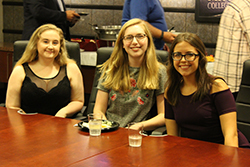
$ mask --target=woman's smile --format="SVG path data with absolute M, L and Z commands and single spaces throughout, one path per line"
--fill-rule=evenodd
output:
M 180 68 L 184 70 L 186 70 L 192 65 L 179 65 Z
M 51 54 L 55 52 L 52 50 L 47 50 L 45 51 Z
M 138 51 L 141 47 L 132 47 L 130 48 L 134 51 Z

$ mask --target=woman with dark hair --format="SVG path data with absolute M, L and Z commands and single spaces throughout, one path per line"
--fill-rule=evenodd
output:
M 206 70 L 206 52 L 204 44 L 197 35 L 190 33 L 184 33 L 178 35 L 171 45 L 170 49 L 167 73 L 168 73 L 168 79 L 165 92 L 165 121 L 168 135 L 180 136 L 195 139 L 238 147 L 239 146 L 248 147 L 249 143 L 243 134 L 237 130 L 236 105 L 232 93 L 223 79 L 218 77 L 211 76 Z

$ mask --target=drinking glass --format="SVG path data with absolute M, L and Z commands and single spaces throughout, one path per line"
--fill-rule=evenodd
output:
M 132 127 L 134 124 L 138 124 L 139 123 L 131 122 L 133 123 L 129 123 L 127 127 L 128 127 L 128 132 L 129 146 L 134 147 L 140 147 L 142 143 L 142 134 L 141 136 L 140 131 L 142 132 L 143 130 L 143 124 L 139 125 L 142 127 L 138 130 L 132 129 Z
M 89 128 L 89 130 L 90 136 L 99 136 L 101 135 L 102 123 L 102 114 L 90 113 L 92 114 L 88 114 Z

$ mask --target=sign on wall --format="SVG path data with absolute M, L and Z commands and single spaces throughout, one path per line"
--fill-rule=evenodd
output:
M 221 15 L 223 11 L 227 5 L 227 4 L 229 0 L 196 0 L 195 13 L 195 20 L 198 22 L 210 22 L 219 23 Z

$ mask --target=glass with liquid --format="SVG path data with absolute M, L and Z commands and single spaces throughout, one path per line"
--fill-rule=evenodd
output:
M 102 123 L 102 115 L 100 114 L 92 114 L 94 113 L 88 115 L 89 125 L 89 130 L 90 136 L 99 136 L 101 135 Z
M 141 124 L 139 122 L 140 126 L 140 128 L 139 129 L 135 129 L 133 126 L 133 125 L 138 124 L 138 123 L 129 123 L 128 126 L 128 132 L 129 146 L 134 147 L 140 147 L 142 143 L 142 134 L 141 136 L 140 131 L 143 131 L 143 125 Z

